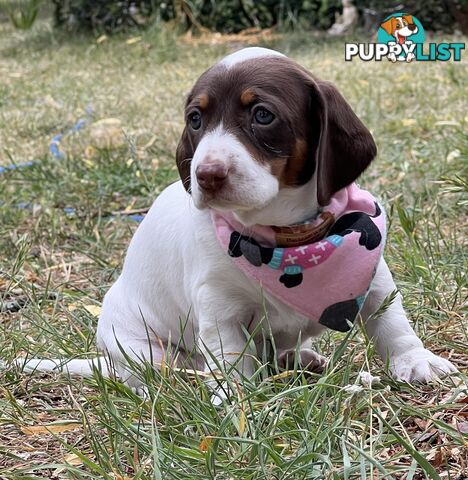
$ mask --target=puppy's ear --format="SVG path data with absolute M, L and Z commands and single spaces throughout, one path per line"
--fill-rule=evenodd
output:
M 194 151 L 192 143 L 187 133 L 186 128 L 184 128 L 183 132 L 178 144 L 176 151 L 176 164 L 184 187 L 190 194 L 191 180 L 190 174 L 191 162 L 192 158 L 194 154 Z
M 385 30 L 387 34 L 392 35 L 395 29 L 395 22 L 396 22 L 394 17 L 391 17 L 391 18 L 381 24 L 380 27 L 384 29 Z
M 331 83 L 319 81 L 315 83 L 315 90 L 312 95 L 312 107 L 313 123 L 320 128 L 319 138 L 315 141 L 317 146 L 315 152 L 315 162 L 317 166 L 317 196 L 319 204 L 323 206 L 328 204 L 333 194 L 355 181 L 375 157 L 377 152 L 376 146 L 372 136 L 368 130 L 355 114 L 349 105 L 338 91 Z
M 410 25 L 414 23 L 413 21 L 413 17 L 410 15 L 404 15 L 403 18 L 404 19 L 409 23 L 407 24 L 411 24 Z

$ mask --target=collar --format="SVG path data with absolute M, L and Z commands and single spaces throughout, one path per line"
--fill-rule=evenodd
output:
M 303 223 L 282 227 L 280 226 L 273 226 L 271 227 L 275 235 L 275 242 L 278 247 L 297 247 L 306 244 L 318 241 L 324 238 L 327 233 L 335 222 L 335 217 L 331 212 L 323 211 L 314 219 L 309 220 Z

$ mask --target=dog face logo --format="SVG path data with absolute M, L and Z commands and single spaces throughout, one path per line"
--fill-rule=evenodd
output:
M 392 17 L 387 20 L 380 25 L 388 34 L 394 37 L 399 44 L 402 44 L 411 36 L 418 33 L 418 29 L 417 25 L 413 21 L 413 17 L 410 15 L 403 15 L 399 17 Z
M 390 48 L 390 53 L 386 56 L 391 62 L 402 61 L 410 62 L 416 58 L 415 50 L 416 44 L 424 42 L 424 30 L 421 24 L 417 18 L 411 15 L 404 13 L 396 13 L 386 18 L 380 25 L 378 32 L 378 43 L 387 44 Z

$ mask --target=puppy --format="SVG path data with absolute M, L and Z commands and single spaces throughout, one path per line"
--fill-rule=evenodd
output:
M 380 25 L 387 33 L 395 38 L 396 42 L 389 42 L 389 45 L 402 44 L 411 45 L 413 42 L 407 38 L 417 33 L 418 33 L 418 27 L 414 23 L 411 15 L 403 15 L 399 17 L 391 17 Z M 406 56 L 406 58 L 402 56 L 398 57 L 398 60 L 410 62 L 415 58 L 415 53 L 409 52 Z M 387 57 L 393 62 L 397 61 L 396 53 L 390 53 Z
M 195 347 L 205 355 L 194 358 L 198 368 L 212 369 L 234 367 L 239 373 L 250 377 L 257 367 L 251 355 L 241 355 L 246 349 L 246 331 L 254 335 L 254 354 L 260 355 L 262 336 L 272 337 L 281 363 L 293 357 L 299 340 L 303 342 L 298 362 L 315 367 L 323 366 L 324 359 L 309 348 L 309 340 L 327 328 L 348 331 L 360 311 L 368 335 L 397 379 L 420 383 L 457 371 L 450 362 L 426 350 L 408 322 L 399 293 L 381 317 L 367 320 L 396 288 L 382 253 L 385 236 L 385 213 L 376 200 L 353 183 L 376 156 L 374 139 L 333 85 L 320 80 L 280 53 L 262 48 L 247 48 L 231 54 L 200 76 L 187 98 L 185 113 L 186 124 L 175 156 L 181 180 L 164 189 L 131 240 L 121 275 L 105 296 L 97 332 L 97 344 L 116 367 L 119 377 L 133 387 L 139 387 L 139 380 L 128 374 L 126 360 L 161 362 L 168 349 L 182 362 Z M 72 360 L 65 365 L 67 372 L 87 375 L 99 361 L 95 360 Z M 28 362 L 27 369 L 63 368 L 63 362 L 38 360 Z

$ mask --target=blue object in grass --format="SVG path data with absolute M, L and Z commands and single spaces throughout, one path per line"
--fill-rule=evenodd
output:
M 0 166 L 0 173 L 4 173 L 6 171 L 18 169 L 32 166 L 35 162 L 29 161 L 28 162 L 18 163 L 20 164 L 15 164 L 4 166 Z
M 65 155 L 59 150 L 60 143 L 63 137 L 77 132 L 83 128 L 86 124 L 87 120 L 83 119 L 79 119 L 74 126 L 69 129 L 65 134 L 61 133 L 58 134 L 53 137 L 49 145 L 49 152 L 57 159 L 63 159 Z M 91 115 L 92 109 L 89 107 L 87 107 L 87 111 L 88 115 Z
M 63 159 L 65 155 L 59 150 L 60 143 L 63 137 L 77 132 L 83 128 L 87 124 L 87 120 L 83 119 L 79 119 L 65 134 L 61 133 L 58 134 L 53 137 L 49 144 L 49 151 L 55 159 Z M 14 170 L 22 168 L 30 167 L 37 163 L 36 161 L 28 161 L 22 163 L 9 165 L 5 166 L 0 166 L 0 174 L 10 170 Z M 86 108 L 86 112 L 89 117 L 92 115 L 92 106 L 88 105 Z

